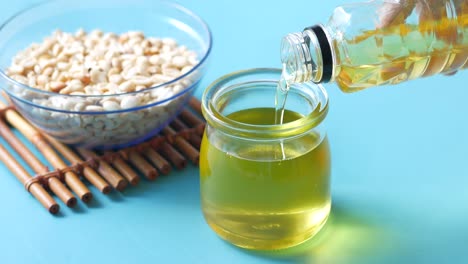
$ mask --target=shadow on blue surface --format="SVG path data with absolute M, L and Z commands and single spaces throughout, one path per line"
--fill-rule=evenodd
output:
M 102 208 L 103 206 L 103 205 L 100 200 L 100 197 L 93 197 L 93 198 L 87 205 L 88 208 Z
M 155 187 L 154 185 L 159 183 L 159 181 L 164 180 L 162 181 L 167 180 L 164 178 L 172 177 L 172 175 L 159 175 L 156 179 L 152 181 L 148 180 L 141 175 L 140 174 L 141 179 L 139 184 L 135 186 L 131 186 L 129 183 L 129 185 L 122 193 L 116 192 L 119 196 L 115 195 L 114 196 L 110 198 L 114 201 L 114 200 L 118 202 L 124 200 L 125 197 L 129 198 L 132 197 L 140 197 L 150 195 L 152 191 L 153 193 Z
M 391 231 L 379 225 L 375 219 L 370 219 L 352 212 L 339 202 L 333 204 L 332 211 L 327 223 L 319 233 L 311 239 L 297 246 L 282 250 L 269 251 L 241 250 L 249 254 L 263 258 L 267 258 L 280 263 L 316 263 L 320 264 L 327 263 L 354 263 L 355 260 L 360 263 L 367 262 L 385 255 L 385 251 L 390 249 L 394 241 Z

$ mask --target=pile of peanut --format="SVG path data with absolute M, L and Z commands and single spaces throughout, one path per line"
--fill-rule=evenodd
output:
M 53 93 L 40 93 L 20 87 L 11 87 L 17 96 L 38 105 L 51 109 L 64 110 L 58 111 L 41 108 L 23 109 L 31 119 L 40 121 L 35 124 L 51 134 L 62 133 L 66 130 L 65 135 L 54 135 L 70 144 L 82 142 L 77 137 L 93 138 L 95 146 L 110 141 L 122 141 L 145 135 L 163 122 L 170 116 L 175 114 L 189 94 L 185 94 L 162 104 L 156 103 L 170 98 L 182 92 L 200 77 L 196 71 L 178 81 L 162 87 L 152 88 L 172 80 L 190 71 L 198 62 L 196 53 L 177 43 L 174 39 L 147 37 L 142 32 L 132 31 L 118 35 L 114 33 L 105 33 L 100 30 L 94 30 L 88 33 L 81 29 L 74 33 L 68 33 L 57 30 L 50 36 L 45 38 L 42 43 L 34 43 L 16 55 L 6 72 L 10 77 L 20 83 Z M 139 110 L 128 112 L 124 110 L 140 107 Z M 71 112 L 89 112 L 89 114 L 66 113 Z

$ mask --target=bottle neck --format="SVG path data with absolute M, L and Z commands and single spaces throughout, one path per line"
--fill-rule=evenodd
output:
M 312 81 L 315 83 L 325 83 L 333 80 L 335 70 L 334 55 L 330 39 L 325 28 L 321 24 L 306 28 L 303 32 L 297 33 L 290 33 L 283 38 L 281 46 L 281 59 L 283 66 L 283 76 L 289 83 L 300 83 Z

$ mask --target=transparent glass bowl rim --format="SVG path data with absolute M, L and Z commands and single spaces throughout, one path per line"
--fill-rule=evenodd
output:
M 220 113 L 217 108 L 213 103 L 212 97 L 213 90 L 219 89 L 228 83 L 242 77 L 249 76 L 254 76 L 257 74 L 274 74 L 281 75 L 281 69 L 273 68 L 252 68 L 233 72 L 225 75 L 219 78 L 209 85 L 202 96 L 202 112 L 208 124 L 223 131 L 228 134 L 249 138 L 266 139 L 273 139 L 290 137 L 294 137 L 305 133 L 318 126 L 325 118 L 328 112 L 329 104 L 328 95 L 325 89 L 322 85 L 313 83 L 293 84 L 296 86 L 312 86 L 319 95 L 323 97 L 324 103 L 320 102 L 316 105 L 315 109 L 308 114 L 294 121 L 283 124 L 265 125 L 257 125 L 239 122 L 233 120 Z M 254 81 L 236 83 L 236 88 L 242 84 L 256 82 Z M 265 81 L 260 78 L 259 81 Z
M 204 32 L 208 37 L 208 45 L 206 50 L 199 62 L 189 71 L 174 79 L 156 86 L 150 87 L 141 91 L 137 91 L 122 93 L 102 95 L 72 95 L 60 94 L 39 89 L 19 82 L 9 77 L 4 70 L 0 67 L 0 78 L 3 78 L 14 85 L 38 94 L 68 98 L 88 98 L 99 99 L 129 95 L 134 95 L 160 88 L 178 82 L 196 71 L 207 61 L 212 49 L 212 33 L 207 23 L 200 17 L 192 11 L 177 3 L 171 1 L 161 0 L 152 0 L 147 2 L 153 5 L 165 5 L 177 9 L 196 20 L 201 25 L 204 30 Z M 198 81 L 188 86 L 183 90 L 176 94 L 168 98 L 149 104 L 137 107 L 111 111 L 89 112 L 65 110 L 55 108 L 51 108 L 35 104 L 30 101 L 17 98 L 25 103 L 44 109 L 53 111 L 66 113 L 89 114 L 117 113 L 131 111 L 162 104 L 175 98 L 191 90 L 196 85 Z M 34 11 L 34 9 L 47 5 L 62 2 L 68 2 L 65 0 L 52 0 L 39 3 L 26 8 L 13 15 L 0 25 L 0 32 L 13 21 L 25 13 Z M 127 2 L 132 2 L 131 0 Z

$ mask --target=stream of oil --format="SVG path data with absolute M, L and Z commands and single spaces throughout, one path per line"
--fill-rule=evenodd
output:
M 288 81 L 285 77 L 284 66 L 283 68 L 283 72 L 279 81 L 276 89 L 275 102 L 275 125 L 279 125 L 283 124 L 284 114 L 287 97 L 290 85 Z M 281 149 L 281 156 L 282 154 L 281 160 L 285 160 L 286 158 L 285 152 L 284 149 L 284 143 L 281 139 L 280 145 Z

